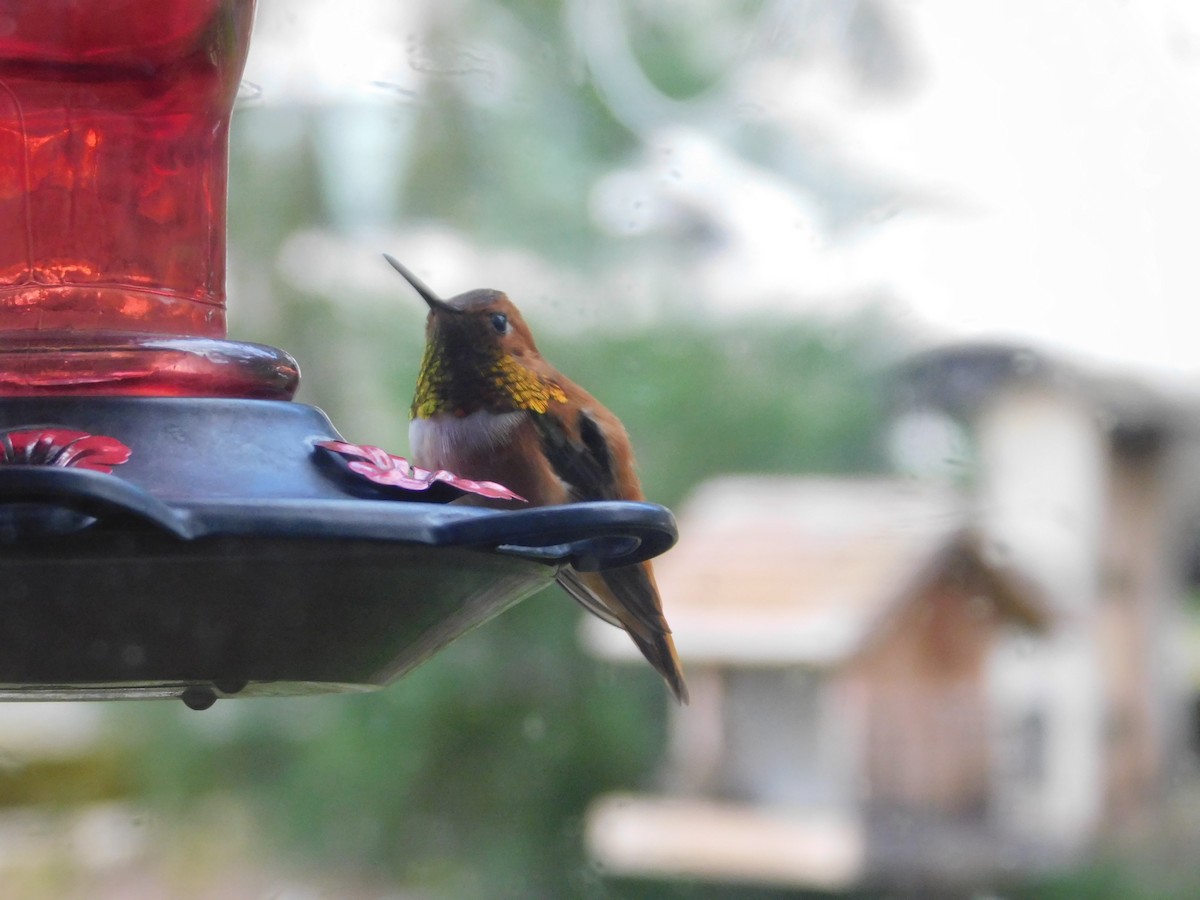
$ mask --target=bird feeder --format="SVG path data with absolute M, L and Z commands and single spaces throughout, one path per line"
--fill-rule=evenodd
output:
M 393 681 L 459 636 L 552 581 L 559 567 L 601 568 L 635 563 L 661 553 L 675 541 L 674 519 L 659 505 L 617 502 L 499 511 L 447 503 L 466 492 L 489 494 L 500 487 L 414 469 L 382 450 L 347 443 L 319 409 L 292 402 L 300 371 L 290 355 L 273 347 L 228 340 L 225 316 L 225 211 L 229 120 L 252 29 L 253 0 L 45 0 L 7 6 L 0 17 L 0 585 L 0 700 L 179 697 L 196 709 L 223 697 L 372 689 Z

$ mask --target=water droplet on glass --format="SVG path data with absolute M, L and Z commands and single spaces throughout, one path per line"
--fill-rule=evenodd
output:
M 525 738 L 532 742 L 540 741 L 545 736 L 546 726 L 545 721 L 540 715 L 532 714 L 525 718 L 522 725 L 522 732 Z

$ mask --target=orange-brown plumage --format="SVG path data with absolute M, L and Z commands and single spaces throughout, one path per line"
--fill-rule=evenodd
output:
M 513 303 L 501 292 L 479 289 L 442 301 L 393 258 L 386 258 L 413 285 L 429 306 L 424 357 L 413 402 L 410 441 L 414 463 L 428 469 L 446 468 L 470 478 L 500 482 L 536 506 L 595 500 L 644 500 L 630 441 L 621 421 L 585 390 L 561 374 L 539 354 L 531 332 Z M 648 661 L 661 673 L 680 702 L 686 702 L 688 692 L 649 562 L 597 572 L 580 572 L 568 567 L 559 574 L 559 584 L 589 611 L 627 631 Z M 514 501 L 487 501 L 492 505 L 511 507 Z

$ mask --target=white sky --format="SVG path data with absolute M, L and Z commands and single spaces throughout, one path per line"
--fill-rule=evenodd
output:
M 1178 4 L 1087 2 L 1012 3 L 1001 0 L 927 0 L 895 5 L 909 25 L 925 76 L 918 90 L 904 103 L 854 111 L 835 124 L 853 152 L 874 168 L 895 173 L 947 199 L 946 209 L 892 219 L 863 247 L 859 262 L 908 303 L 915 315 L 961 336 L 1026 338 L 1102 359 L 1173 374 L 1200 372 L 1200 254 L 1197 213 L 1200 208 L 1200 80 L 1187 44 L 1196 42 L 1200 11 Z
M 666 121 L 662 132 L 678 143 L 673 165 L 685 171 L 671 189 L 729 212 L 735 237 L 728 258 L 698 267 L 695 277 L 724 303 L 741 287 L 749 302 L 792 289 L 798 303 L 878 287 L 897 299 L 901 313 L 949 338 L 1013 339 L 1162 375 L 1200 374 L 1200 251 L 1196 224 L 1200 196 L 1200 5 L 1183 0 L 1054 0 L 1020 3 L 997 0 L 891 0 L 921 74 L 913 90 L 899 99 L 867 103 L 827 65 L 792 71 L 762 99 L 762 112 L 819 133 L 850 159 L 933 200 L 924 208 L 903 207 L 847 243 L 827 243 L 794 230 L 807 214 L 803 195 L 722 152 L 719 140 L 696 142 L 691 186 L 681 159 L 690 135 Z M 324 102 L 347 90 L 378 100 L 387 95 L 374 82 L 387 81 L 397 103 L 420 91 L 420 77 L 403 64 L 406 43 L 423 30 L 419 9 L 373 0 L 353 4 L 263 0 L 246 76 L 271 97 L 289 96 L 289 85 L 308 84 L 307 102 Z M 652 208 L 629 173 L 616 173 L 594 202 Z M 643 185 L 668 181 L 642 166 Z

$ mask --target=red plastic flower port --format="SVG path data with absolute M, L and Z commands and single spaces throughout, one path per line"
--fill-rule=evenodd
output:
M 131 449 L 116 439 L 63 428 L 38 426 L 26 426 L 0 431 L 0 465 L 24 465 L 70 467 L 110 473 L 113 466 L 125 463 L 131 456 Z
M 393 455 L 377 447 L 366 445 L 358 445 L 340 441 L 320 441 L 316 446 L 344 458 L 347 462 L 347 468 L 359 476 L 378 485 L 412 491 L 426 491 L 438 485 L 447 485 L 460 491 L 475 494 L 492 499 L 526 501 L 523 497 L 495 482 L 466 479 L 445 470 L 432 471 L 411 465 L 405 458 Z

